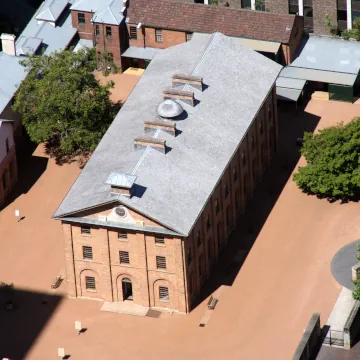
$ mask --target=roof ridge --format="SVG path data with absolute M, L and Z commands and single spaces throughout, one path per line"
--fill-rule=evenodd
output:
M 199 61 L 195 67 L 191 75 L 195 75 L 198 70 L 199 67 L 208 53 L 211 48 L 213 44 L 215 39 L 220 35 L 222 35 L 218 32 L 216 32 L 208 45 Z M 148 145 L 144 152 L 140 159 L 139 159 L 132 172 L 131 171 L 131 175 L 135 175 L 136 172 L 144 159 L 150 148 Z M 156 138 L 159 136 L 161 130 L 157 129 L 153 136 L 151 137 Z M 183 88 L 185 88 L 187 84 L 185 84 Z

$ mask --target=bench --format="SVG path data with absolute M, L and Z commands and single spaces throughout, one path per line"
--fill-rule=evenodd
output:
M 57 289 L 60 285 L 63 279 L 61 275 L 58 275 L 53 281 L 51 285 L 52 290 L 53 289 Z
M 214 297 L 211 295 L 207 304 L 209 310 L 214 310 L 215 307 L 218 301 L 219 300 L 215 297 Z

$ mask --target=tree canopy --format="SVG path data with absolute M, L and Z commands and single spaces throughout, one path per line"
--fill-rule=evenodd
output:
M 87 151 L 93 151 L 101 138 L 114 118 L 118 108 L 112 104 L 109 98 L 109 89 L 114 85 L 111 81 L 105 86 L 101 86 L 95 78 L 93 72 L 96 67 L 96 57 L 94 49 L 84 49 L 77 52 L 66 50 L 48 55 L 26 57 L 22 62 L 28 74 L 21 84 L 16 94 L 13 109 L 22 115 L 23 124 L 32 141 L 39 143 L 43 142 L 52 145 L 58 152 L 69 155 L 75 154 L 78 150 Z
M 301 150 L 302 155 L 306 158 L 307 165 L 298 169 L 298 173 L 294 174 L 294 179 L 299 187 L 305 192 L 323 197 L 349 199 L 359 198 L 360 192 L 360 118 L 357 117 L 347 124 L 341 124 L 320 130 L 318 134 L 305 133 L 303 146 Z

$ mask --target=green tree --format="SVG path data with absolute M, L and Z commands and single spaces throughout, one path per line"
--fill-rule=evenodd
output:
M 305 192 L 311 194 L 315 194 L 321 197 L 336 198 L 358 198 L 360 194 L 360 118 L 355 118 L 345 126 L 343 123 L 319 131 L 319 134 L 305 133 L 303 146 L 301 152 L 307 161 L 307 165 L 299 168 L 298 172 L 294 175 L 294 179 L 299 187 Z
M 26 68 L 28 75 L 21 84 L 16 94 L 13 109 L 22 115 L 23 123 L 32 141 L 49 145 L 53 155 L 65 154 L 73 155 L 80 150 L 85 152 L 93 151 L 115 116 L 118 107 L 113 106 L 109 98 L 109 89 L 115 85 L 111 81 L 105 86 L 101 86 L 95 78 L 93 72 L 96 67 L 96 57 L 94 49 L 84 49 L 77 52 L 67 50 L 49 55 L 27 57 L 21 64 Z

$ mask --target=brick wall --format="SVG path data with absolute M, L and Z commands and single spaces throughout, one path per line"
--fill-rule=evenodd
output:
M 92 19 L 93 13 L 76 11 L 72 10 L 71 12 L 72 22 L 72 26 L 78 30 L 79 37 L 82 39 L 86 39 L 91 40 L 93 39 L 93 25 L 90 20 Z M 78 14 L 81 13 L 85 15 L 85 24 L 79 24 L 78 19 Z
M 328 33 L 328 29 L 325 25 L 325 16 L 328 15 L 332 18 L 334 24 L 337 24 L 337 0 L 313 0 L 313 16 L 314 34 L 324 34 Z
M 274 86 L 257 117 L 252 124 L 225 172 L 222 178 L 204 209 L 189 237 L 185 239 L 184 246 L 185 250 L 186 274 L 189 308 L 193 308 L 203 283 L 210 275 L 212 267 L 217 261 L 222 248 L 226 245 L 228 237 L 245 208 L 246 204 L 253 195 L 256 185 L 260 181 L 272 158 L 277 148 L 278 136 L 276 89 Z
M 179 31 L 168 30 L 162 29 L 162 35 L 163 41 L 160 43 L 156 42 L 155 29 L 153 28 L 142 28 L 137 30 L 137 39 L 129 39 L 129 46 L 145 47 L 162 48 L 166 48 L 186 42 L 186 33 Z M 130 27 L 136 27 L 135 23 L 127 25 L 129 35 L 130 33 Z
M 304 28 L 304 18 L 299 16 L 297 16 L 294 23 L 291 36 L 289 43 L 289 53 L 288 51 L 289 56 L 288 63 L 286 64 L 290 64 L 293 60 L 297 52 L 299 46 L 301 42 Z
M 117 26 L 97 23 L 93 25 L 98 27 L 99 35 L 95 37 L 96 41 L 96 52 L 102 52 L 105 50 L 112 54 L 115 65 L 121 66 L 121 55 L 120 55 L 123 50 L 123 40 L 122 42 L 123 35 L 123 31 L 121 26 Z M 111 37 L 107 36 L 107 28 L 111 29 Z
M 7 199 L 14 187 L 17 182 L 18 176 L 17 167 L 17 163 L 15 145 L 13 145 L 3 161 L 0 164 L 0 208 L 5 203 Z M 6 186 L 4 189 L 4 178 L 6 179 L 5 182 Z
M 279 14 L 289 14 L 289 0 L 265 0 L 265 7 L 266 11 L 267 11 Z

